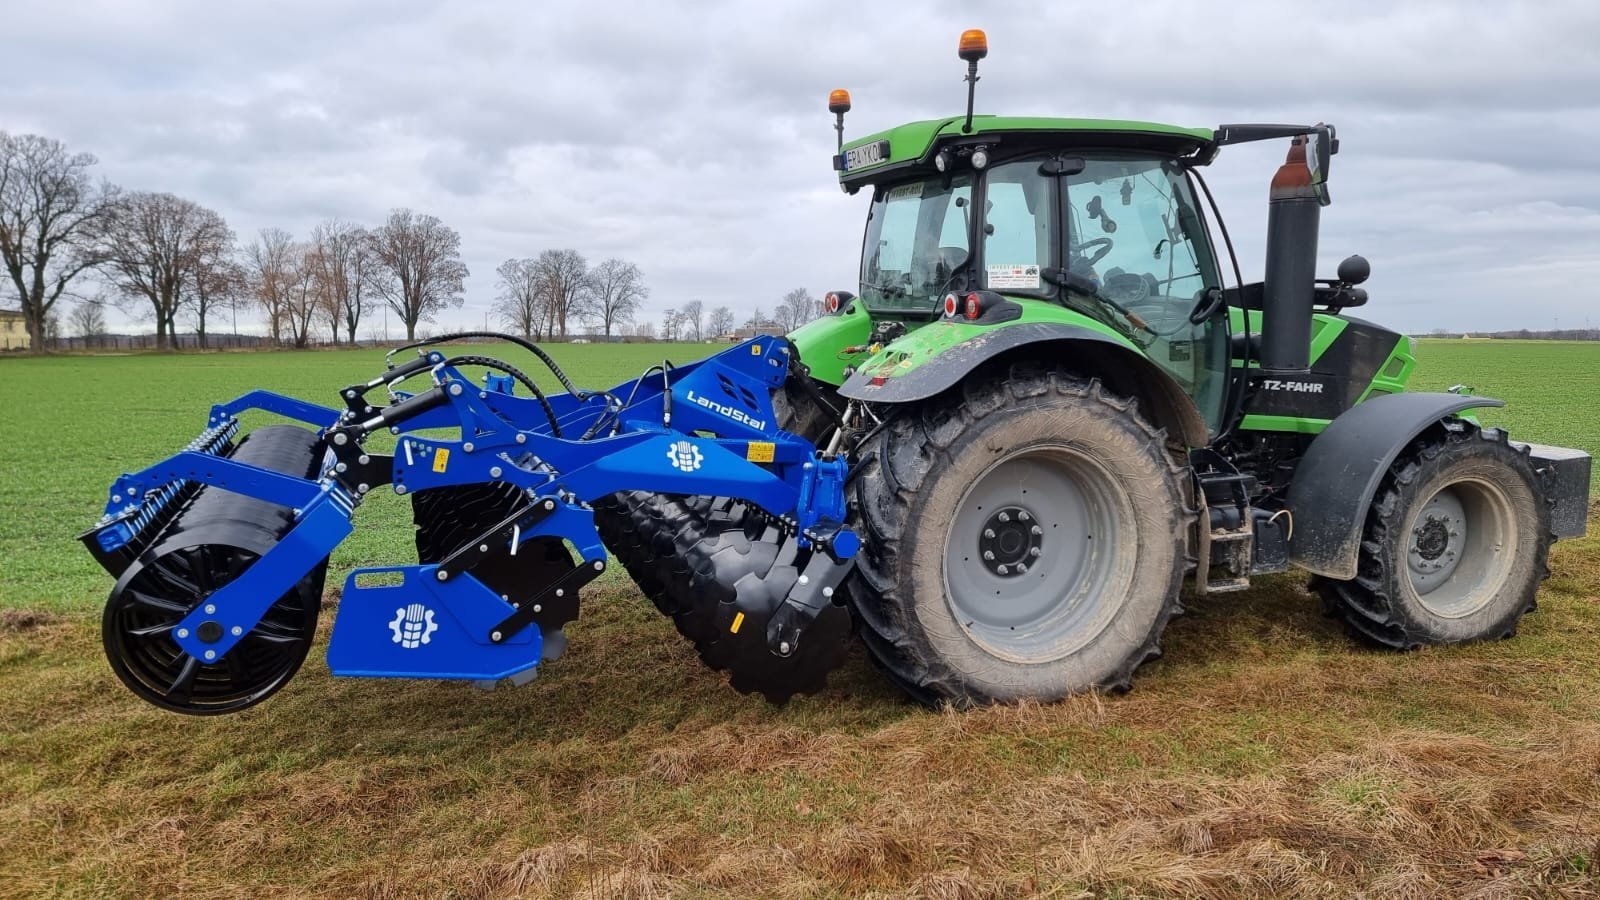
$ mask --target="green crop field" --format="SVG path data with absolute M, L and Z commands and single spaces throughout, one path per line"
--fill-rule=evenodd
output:
M 1100 896 L 1595 896 L 1600 890 L 1600 536 L 1558 545 L 1538 608 L 1511 642 L 1393 655 L 1351 641 L 1293 575 L 1267 579 L 1247 593 L 1191 599 L 1130 695 L 960 713 L 927 711 L 905 703 L 857 653 L 825 693 L 776 708 L 732 692 L 621 577 L 608 576 L 590 591 L 569 652 L 523 688 L 486 693 L 458 684 L 331 679 L 317 649 L 297 679 L 268 703 L 235 716 L 199 720 L 158 712 L 127 693 L 100 657 L 97 613 L 110 584 L 74 538 L 97 517 L 113 478 L 177 450 L 201 429 L 209 405 L 258 386 L 330 403 L 338 386 L 372 377 L 382 353 L 344 352 L 0 359 L 0 412 L 7 453 L 0 465 L 0 896 L 775 896 L 1077 897 Z M 1416 388 L 1439 390 L 1461 381 L 1510 404 L 1481 417 L 1524 438 L 1600 452 L 1600 344 L 1424 340 Z M 352 566 L 409 560 L 409 505 L 387 494 L 360 509 L 357 533 L 334 555 L 331 586 Z M 714 346 L 557 346 L 554 352 L 581 385 L 609 387 L 667 356 L 686 362 Z
M 71 539 L 99 518 L 110 483 L 122 472 L 139 469 L 175 452 L 204 429 L 210 405 L 259 388 L 336 406 L 340 386 L 369 380 L 384 368 L 381 349 L 331 352 L 147 355 L 0 360 L 0 407 L 7 411 L 6 433 L 31 446 L 27 453 L 15 452 L 0 471 L 0 522 L 8 523 L 0 535 L 0 607 L 26 607 L 58 611 L 83 610 L 102 602 L 108 588 L 103 573 L 84 552 L 72 552 Z M 666 358 L 685 363 L 718 349 L 705 344 L 623 345 L 552 345 L 551 354 L 582 386 L 602 388 L 629 380 Z M 343 569 L 395 560 L 410 547 L 409 501 L 380 491 L 361 511 L 361 528 L 337 552 L 333 565 Z M 505 354 L 544 387 L 560 388 L 530 354 Z M 245 417 L 245 427 L 272 419 Z

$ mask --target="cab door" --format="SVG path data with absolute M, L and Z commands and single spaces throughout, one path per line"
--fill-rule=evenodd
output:
M 1065 209 L 1068 268 L 1095 281 L 1099 294 L 1137 316 L 1149 327 L 1134 334 L 1150 359 L 1169 373 L 1186 389 L 1214 433 L 1222 426 L 1228 385 L 1228 327 L 1225 308 L 1219 308 L 1196 323 L 1192 317 L 1207 306 L 1202 300 L 1210 289 L 1221 287 L 1216 263 L 1186 170 L 1174 159 L 1105 154 L 1085 157 L 1083 171 L 1065 176 Z

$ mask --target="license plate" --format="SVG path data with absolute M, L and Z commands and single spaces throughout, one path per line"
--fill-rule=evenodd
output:
M 851 171 L 861 168 L 878 164 L 888 160 L 890 145 L 888 140 L 882 140 L 849 149 L 844 154 L 844 171 Z

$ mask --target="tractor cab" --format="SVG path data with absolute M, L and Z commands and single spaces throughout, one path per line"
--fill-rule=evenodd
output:
M 990 117 L 975 121 L 973 134 L 962 134 L 959 119 L 939 124 L 929 149 L 932 165 L 910 165 L 879 181 L 845 181 L 846 187 L 872 190 L 860 264 L 858 301 L 871 317 L 923 322 L 943 318 L 949 297 L 962 320 L 1029 318 L 1040 305 L 1066 312 L 1137 347 L 1172 377 L 1214 426 L 1224 413 L 1228 371 L 1226 314 L 1212 299 L 1222 282 L 1182 152 L 1198 145 L 1192 136 L 1142 142 L 1129 124 L 1074 120 L 1009 120 Z M 977 292 L 1003 299 L 998 311 L 967 310 L 964 298 Z
M 1334 337 L 1352 323 L 1336 313 L 1366 299 L 1355 278 L 1320 282 L 1315 277 L 1318 216 L 1328 201 L 1327 174 L 1338 143 L 1329 125 L 1231 125 L 1191 128 L 1143 121 L 977 115 L 972 110 L 978 60 L 987 56 L 987 39 L 977 30 L 963 35 L 959 55 L 969 64 L 967 115 L 913 122 L 845 143 L 842 119 L 851 106 L 848 92 L 836 89 L 828 99 L 840 140 L 832 163 L 844 192 L 870 195 L 856 290 L 828 293 L 823 318 L 791 335 L 815 378 L 864 403 L 922 400 L 1007 352 L 1063 356 L 1123 373 L 1116 384 L 1191 448 L 1205 447 L 1238 429 L 1312 434 L 1360 399 L 1385 370 L 1396 383 L 1408 372 L 1409 344 L 1399 334 L 1363 323 L 1348 333 L 1364 342 L 1353 366 L 1343 351 L 1327 358 L 1337 371 L 1314 370 L 1312 334 Z M 1226 235 L 1200 173 L 1227 144 L 1282 138 L 1292 141 L 1289 158 L 1273 179 L 1266 280 L 1241 285 L 1231 247 L 1214 244 L 1207 213 Z M 1285 384 L 1326 401 L 1314 408 L 1273 395 Z M 1284 415 L 1303 408 L 1316 415 Z

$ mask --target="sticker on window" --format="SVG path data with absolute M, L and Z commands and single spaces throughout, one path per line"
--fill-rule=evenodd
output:
M 923 184 L 919 182 L 897 187 L 889 191 L 886 198 L 887 201 L 894 201 L 907 198 L 913 198 L 920 199 L 922 194 Z
M 988 288 L 992 290 L 1019 289 L 1038 289 L 1040 285 L 1039 265 L 991 264 L 987 266 Z

